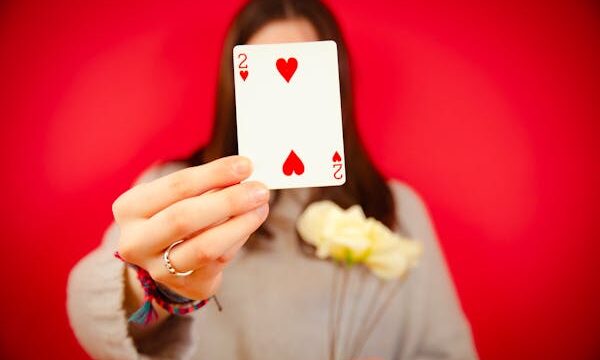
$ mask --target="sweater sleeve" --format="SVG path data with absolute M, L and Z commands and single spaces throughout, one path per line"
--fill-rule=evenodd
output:
M 113 222 L 104 233 L 101 245 L 80 260 L 70 272 L 67 287 L 67 310 L 70 324 L 78 341 L 91 357 L 97 359 L 183 359 L 191 352 L 193 343 L 190 335 L 193 318 L 189 316 L 173 316 L 164 321 L 157 329 L 143 339 L 137 340 L 131 337 L 124 307 L 125 281 L 125 264 L 114 257 L 119 235 L 118 225 Z M 136 183 L 147 182 L 183 167 L 175 162 L 163 165 L 155 166 L 146 171 L 137 179 Z
M 409 275 L 406 286 L 411 289 L 407 292 L 407 310 L 410 314 L 406 320 L 405 330 L 400 340 L 396 358 L 401 359 L 427 360 L 440 359 L 478 359 L 468 321 L 462 310 L 433 225 L 424 202 L 415 191 L 403 183 L 392 181 L 390 185 L 396 201 L 401 229 L 410 237 L 422 242 L 424 250 L 419 266 Z

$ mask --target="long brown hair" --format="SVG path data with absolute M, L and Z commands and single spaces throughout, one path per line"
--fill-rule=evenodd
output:
M 199 149 L 184 161 L 191 166 L 199 165 L 226 156 L 238 154 L 235 110 L 232 49 L 235 45 L 244 44 L 262 27 L 271 21 L 294 18 L 302 18 L 307 20 L 314 26 L 321 40 L 335 40 L 338 46 L 340 85 L 346 164 L 346 182 L 343 186 L 314 188 L 310 201 L 328 199 L 333 201 L 344 208 L 360 203 L 366 215 L 376 218 L 391 228 L 396 228 L 396 212 L 392 194 L 383 177 L 372 164 L 358 135 L 356 126 L 347 49 L 339 27 L 333 15 L 327 7 L 319 0 L 252 0 L 243 7 L 235 17 L 229 29 L 222 49 L 212 136 L 209 144 Z M 268 230 L 263 225 L 259 230 L 267 239 L 271 237 Z M 280 191 L 286 190 L 278 190 L 275 194 L 275 202 Z

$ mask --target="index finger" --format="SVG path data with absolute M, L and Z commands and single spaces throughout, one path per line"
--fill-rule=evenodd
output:
M 202 165 L 182 169 L 149 182 L 136 185 L 117 198 L 113 205 L 114 218 L 148 218 L 169 206 L 181 200 L 202 194 L 213 189 L 225 187 L 236 184 L 248 177 L 251 173 L 252 167 L 250 160 L 245 157 L 235 155 L 218 159 Z

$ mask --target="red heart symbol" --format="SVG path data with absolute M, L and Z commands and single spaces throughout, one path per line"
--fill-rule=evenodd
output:
M 337 151 L 336 151 L 332 158 L 333 162 L 341 162 L 341 157 Z
M 245 81 L 248 76 L 248 71 L 242 70 L 241 72 L 240 70 L 240 75 L 244 81 Z
M 279 72 L 288 83 L 291 79 L 295 72 L 298 66 L 298 62 L 295 57 L 294 59 L 293 57 L 286 60 L 280 57 L 276 62 L 276 66 Z
M 283 165 L 283 172 L 287 177 L 295 173 L 300 176 L 304 171 L 304 165 L 302 161 L 292 149 L 288 156 Z

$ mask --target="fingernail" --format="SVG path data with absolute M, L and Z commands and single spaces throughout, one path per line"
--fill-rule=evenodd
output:
M 233 166 L 234 171 L 239 175 L 243 175 L 248 173 L 250 169 L 250 161 L 246 158 L 242 157 L 236 161 Z
M 268 205 L 266 204 L 264 204 L 254 210 L 257 216 L 262 217 L 264 217 L 266 214 L 268 210 Z
M 263 187 L 258 187 L 252 190 L 252 197 L 255 202 L 260 202 L 265 201 L 268 197 L 269 193 L 268 189 L 267 189 Z

